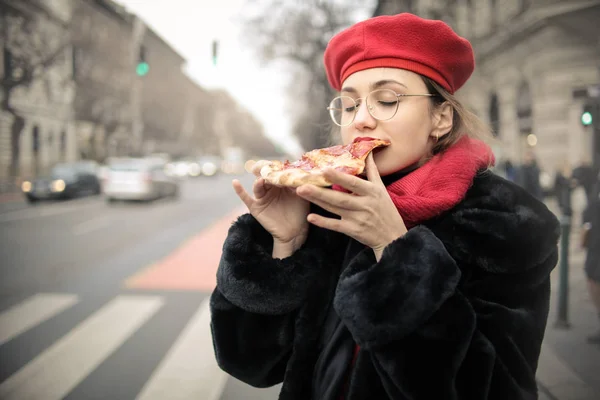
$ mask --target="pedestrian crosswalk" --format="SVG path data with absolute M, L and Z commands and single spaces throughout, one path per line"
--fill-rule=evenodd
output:
M 197 348 L 199 343 L 212 343 L 211 333 L 209 329 L 210 317 L 207 311 L 206 302 L 203 302 L 205 306 L 198 309 L 182 332 L 179 339 L 170 350 L 152 377 L 142 391 L 138 399 L 143 400 L 165 399 L 184 400 L 195 398 L 202 399 L 218 399 L 226 382 L 226 375 L 221 373 L 215 373 L 219 368 L 214 358 L 212 346 L 205 346 L 201 349 Z M 177 387 L 176 393 L 172 392 L 173 387 Z
M 145 347 L 134 346 L 137 351 L 124 358 L 116 358 L 127 362 L 119 362 L 118 367 L 121 371 L 112 371 L 110 382 L 89 382 L 90 376 L 101 379 L 103 375 L 96 372 L 119 352 L 127 352 L 127 346 L 131 347 L 132 338 L 144 336 L 138 333 L 147 329 L 156 330 L 165 314 L 177 312 L 177 307 L 168 307 L 169 295 L 157 295 L 121 293 L 102 303 L 91 313 L 71 322 L 73 327 L 65 328 L 62 336 L 48 345 L 32 358 L 21 363 L 9 363 L 7 359 L 0 360 L 3 369 L 10 365 L 17 365 L 14 371 L 2 371 L 5 379 L 0 382 L 0 399 L 11 400 L 57 400 L 67 398 L 116 398 L 111 388 L 115 385 L 125 386 L 131 383 L 134 368 L 150 371 L 144 384 L 132 389 L 137 393 L 130 397 L 142 400 L 189 399 L 217 400 L 221 398 L 228 376 L 220 370 L 214 358 L 210 328 L 210 317 L 207 296 L 199 300 L 193 311 L 161 355 L 152 359 L 160 361 L 150 368 L 142 364 L 152 358 L 143 353 L 156 351 L 151 339 Z M 85 300 L 82 296 L 62 293 L 38 293 L 0 312 L 0 354 L 3 358 L 20 357 L 19 347 L 10 348 L 21 336 L 48 324 Z M 87 392 L 82 385 L 95 391 L 106 390 L 106 394 L 96 393 L 92 396 L 70 396 Z M 159 337 L 161 332 L 149 332 L 144 337 Z M 43 330 L 30 337 L 44 337 Z M 33 344 L 21 343 L 21 349 Z
M 13 308 L 0 314 L 0 345 L 1 345 L 23 332 L 43 321 L 48 319 L 74 304 L 77 300 L 76 296 L 65 294 L 39 294 L 33 296 L 26 301 Z

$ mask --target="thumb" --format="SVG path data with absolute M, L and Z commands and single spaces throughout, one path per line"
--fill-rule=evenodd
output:
M 367 177 L 370 182 L 378 184 L 384 186 L 383 182 L 380 175 L 377 167 L 374 160 L 373 154 L 371 151 L 367 157 L 365 161 L 366 161 L 366 167 Z

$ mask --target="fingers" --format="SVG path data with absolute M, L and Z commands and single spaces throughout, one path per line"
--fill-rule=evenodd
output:
M 384 185 L 380 175 L 377 167 L 375 163 L 373 154 L 372 152 L 367 156 L 366 161 L 366 167 L 367 177 L 369 181 L 375 183 L 379 184 Z
M 341 216 L 346 212 L 348 211 L 329 203 L 316 199 L 310 199 L 309 201 L 314 204 L 325 210 L 330 212 L 336 215 Z
M 249 172 L 253 173 L 256 177 L 261 177 L 261 172 L 263 168 L 264 167 L 269 165 L 273 162 L 267 160 L 251 161 L 253 160 L 246 162 L 245 167 L 249 169 Z
M 250 210 L 251 207 L 254 201 L 254 200 L 246 191 L 239 180 L 232 180 L 232 185 L 235 191 L 238 196 L 247 207 Z
M 311 213 L 307 217 L 308 222 L 317 226 L 330 230 L 342 233 L 347 233 L 348 228 L 348 224 L 344 220 L 340 219 L 336 219 L 324 217 L 320 215 Z
M 256 179 L 253 185 L 253 192 L 256 199 L 260 199 L 260 198 L 264 197 L 268 190 L 267 184 L 263 178 L 259 178 L 257 179 Z
M 303 185 L 296 189 L 296 194 L 305 199 L 329 211 L 339 215 L 344 210 L 356 210 L 361 208 L 358 197 L 347 193 L 313 186 L 314 185 Z
M 369 183 L 360 178 L 346 173 L 340 172 L 332 168 L 327 168 L 324 172 L 325 177 L 330 183 L 336 184 L 352 192 L 359 195 L 365 195 L 370 192 Z

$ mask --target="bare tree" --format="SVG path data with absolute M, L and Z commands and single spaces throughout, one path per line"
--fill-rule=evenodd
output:
M 0 0 L 0 32 L 3 44 L 4 73 L 1 82 L 2 98 L 0 104 L 0 109 L 13 117 L 11 128 L 11 161 L 9 169 L 9 176 L 15 176 L 19 165 L 20 145 L 20 136 L 25 124 L 25 119 L 17 109 L 12 105 L 11 98 L 17 88 L 28 87 L 37 79 L 43 77 L 55 63 L 63 57 L 70 46 L 68 31 L 61 24 L 41 23 L 42 18 L 55 18 L 45 13 L 43 9 L 39 8 L 37 13 L 28 13 L 20 0 Z
M 115 92 L 111 93 L 99 88 L 92 88 L 88 86 L 82 86 L 78 87 L 77 100 L 74 105 L 74 109 L 77 119 L 85 121 L 92 124 L 92 131 L 89 136 L 88 145 L 81 149 L 85 154 L 86 158 L 100 160 L 107 154 L 107 148 L 102 149 L 96 148 L 97 133 L 101 127 L 104 131 L 104 139 L 105 145 L 109 142 L 110 138 L 124 122 L 123 110 L 127 110 L 128 103 L 127 102 L 126 93 Z
M 252 157 L 258 157 L 265 158 L 278 156 L 282 153 L 274 143 L 266 137 L 263 126 L 252 114 L 242 107 L 238 106 L 232 113 L 231 117 L 228 122 L 228 129 L 235 134 L 235 142 L 243 148 L 244 148 L 248 155 Z
M 255 47 L 261 59 L 266 63 L 278 60 L 284 60 L 288 62 L 293 83 L 289 90 L 292 94 L 288 100 L 297 118 L 294 122 L 294 134 L 306 150 L 330 144 L 331 125 L 326 109 L 327 104 L 333 93 L 329 86 L 323 65 L 323 55 L 329 40 L 332 36 L 353 23 L 361 17 L 368 16 L 375 5 L 373 1 L 311 0 L 298 1 L 272 0 L 248 0 L 244 13 L 244 37 L 248 39 L 248 44 Z
M 106 17 L 94 10 L 95 4 L 89 1 L 76 1 L 73 5 L 71 22 L 69 26 L 73 48 L 74 71 L 73 75 L 77 90 L 73 107 L 76 120 L 90 124 L 91 130 L 87 142 L 78 149 L 87 157 L 99 161 L 107 155 L 111 136 L 128 122 L 131 90 L 131 84 L 127 74 L 133 74 L 129 45 L 130 35 L 130 23 L 123 15 L 113 15 L 108 26 L 100 17 Z M 104 148 L 98 148 L 99 133 L 104 132 Z
M 227 92 L 223 90 L 216 90 L 211 93 L 211 101 L 214 113 L 219 113 L 219 117 L 211 122 L 217 122 L 216 130 L 225 140 L 226 145 L 234 145 L 243 148 L 249 156 L 271 157 L 278 156 L 282 153 L 265 134 L 263 125 L 245 108 L 241 105 Z

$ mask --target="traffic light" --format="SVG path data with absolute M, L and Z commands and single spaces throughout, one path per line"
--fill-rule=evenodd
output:
M 594 105 L 588 102 L 584 105 L 583 110 L 581 116 L 581 123 L 585 126 L 590 126 L 593 124 L 594 120 Z
M 212 59 L 213 65 L 217 66 L 216 65 L 217 63 L 218 51 L 218 42 L 217 40 L 213 40 L 212 45 Z
M 136 74 L 141 77 L 142 77 L 148 74 L 150 67 L 146 59 L 146 50 L 144 46 L 140 46 L 139 51 L 138 57 L 138 61 L 136 67 Z
M 584 105 L 581 115 L 581 121 L 582 125 L 586 127 L 591 126 L 600 126 L 600 99 L 596 98 L 589 98 Z
M 593 121 L 593 115 L 591 111 L 586 110 L 582 113 L 581 117 L 581 121 L 584 126 L 588 126 L 592 125 Z

